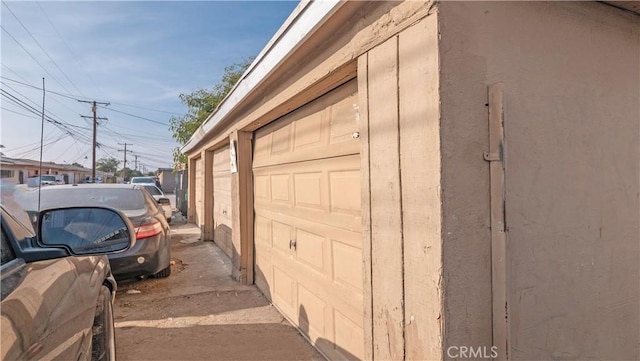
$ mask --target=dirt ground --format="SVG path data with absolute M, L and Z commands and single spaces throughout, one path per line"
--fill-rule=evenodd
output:
M 325 360 L 270 303 L 255 286 L 244 286 L 231 279 L 229 260 L 214 243 L 199 240 L 199 228 L 177 220 L 172 225 L 172 259 L 176 262 L 172 267 L 172 275 L 164 279 L 151 279 L 119 282 L 115 310 L 117 357 L 121 360 Z

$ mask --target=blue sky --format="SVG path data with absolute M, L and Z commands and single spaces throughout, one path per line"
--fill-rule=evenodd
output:
M 76 162 L 91 167 L 91 123 L 79 115 L 92 115 L 90 105 L 76 100 L 95 100 L 112 103 L 105 108 L 98 108 L 98 116 L 109 119 L 98 127 L 98 142 L 102 145 L 97 152 L 97 159 L 108 157 L 123 158 L 122 143 L 128 143 L 127 165 L 138 154 L 138 162 L 149 171 L 172 165 L 172 150 L 176 145 L 168 128 L 169 117 L 183 115 L 186 109 L 179 101 L 179 94 L 213 86 L 220 81 L 225 67 L 258 54 L 280 27 L 297 5 L 298 1 L 142 1 L 138 2 L 122 1 L 95 2 L 73 1 L 41 1 L 37 2 L 1 1 L 1 69 L 2 83 L 0 139 L 5 156 L 38 159 L 41 123 L 40 116 L 25 108 L 33 107 L 40 112 L 42 104 L 42 77 L 46 78 L 45 115 L 67 127 L 67 132 L 50 123 L 45 123 L 43 160 L 64 163 Z

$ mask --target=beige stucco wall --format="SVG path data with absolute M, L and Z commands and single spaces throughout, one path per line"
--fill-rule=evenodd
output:
M 640 17 L 599 3 L 508 2 L 504 3 L 441 2 L 439 6 L 442 121 L 443 246 L 445 301 L 445 350 L 451 346 L 492 346 L 489 164 L 481 156 L 488 148 L 487 85 L 503 81 L 505 98 L 507 268 L 508 336 L 510 359 L 640 359 L 639 311 L 640 169 Z

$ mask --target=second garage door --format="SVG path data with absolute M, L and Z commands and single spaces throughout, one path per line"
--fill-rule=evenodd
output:
M 195 215 L 194 219 L 197 225 L 201 228 L 204 226 L 204 186 L 203 161 L 201 157 L 195 161 L 195 201 Z
M 357 82 L 353 80 L 275 122 L 257 131 L 255 135 L 254 172 L 255 217 L 255 262 L 256 284 L 289 319 L 294 323 L 331 359 L 363 358 L 363 300 L 360 150 L 357 108 Z
M 232 218 L 231 195 L 231 182 L 229 146 L 214 151 L 213 157 L 213 198 L 214 196 L 213 205 L 214 240 L 227 255 L 232 259 L 234 253 L 232 241 Z

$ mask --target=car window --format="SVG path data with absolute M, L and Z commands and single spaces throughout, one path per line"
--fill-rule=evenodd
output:
M 156 186 L 146 185 L 145 186 L 141 186 L 145 189 L 152 195 L 163 195 L 163 194 Z
M 50 209 L 56 207 L 85 206 L 90 205 L 112 207 L 121 210 L 136 210 L 145 208 L 145 201 L 142 193 L 138 190 L 130 188 L 98 188 L 88 187 L 84 188 L 78 187 L 70 187 L 68 188 L 62 188 L 48 189 L 41 192 L 41 209 Z M 29 194 L 23 194 L 18 201 L 25 209 L 30 210 L 37 209 L 37 192 L 29 192 Z
M 1 231 L 1 237 L 0 250 L 1 256 L 0 265 L 3 265 L 15 259 L 16 257 L 12 247 L 9 242 L 7 235 L 6 236 L 5 232 L 3 228 Z
M 147 177 L 134 177 L 131 182 L 134 183 L 155 183 L 155 181 L 153 178 Z

